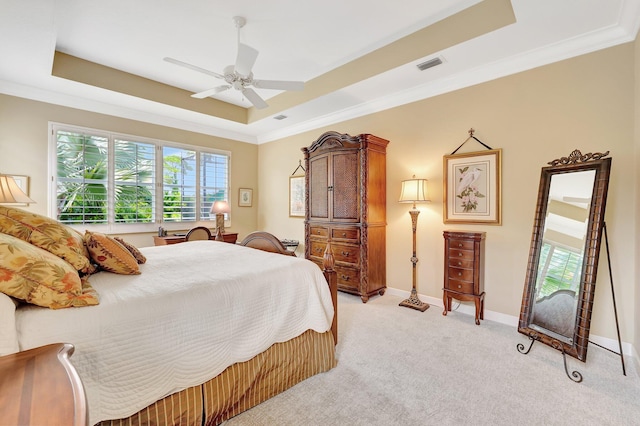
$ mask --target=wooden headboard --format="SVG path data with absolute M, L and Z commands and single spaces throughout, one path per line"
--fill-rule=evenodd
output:
M 273 235 L 267 232 L 261 231 L 255 231 L 246 236 L 239 244 L 245 246 L 258 249 L 265 251 L 283 254 L 293 256 L 295 256 L 295 253 L 286 249 L 278 239 Z

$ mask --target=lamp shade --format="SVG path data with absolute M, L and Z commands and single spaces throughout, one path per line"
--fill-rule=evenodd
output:
M 23 191 L 17 184 L 12 176 L 8 175 L 0 175 L 0 204 L 25 204 L 34 203 L 36 202 L 26 195 Z
M 210 211 L 212 213 L 229 213 L 230 211 L 229 205 L 227 201 L 215 201 L 212 205 Z
M 411 179 L 402 181 L 402 187 L 399 202 L 406 203 L 413 203 L 426 202 L 430 201 L 428 197 L 427 186 L 427 179 L 416 179 L 415 176 Z

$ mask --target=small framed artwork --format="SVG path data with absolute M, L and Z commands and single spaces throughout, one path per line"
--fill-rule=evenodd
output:
M 444 169 L 443 178 L 444 184 L 443 211 L 443 219 L 444 223 L 501 225 L 501 149 L 493 149 L 485 151 L 474 152 L 444 156 Z
M 305 175 L 300 176 L 289 176 L 289 217 L 305 217 Z
M 239 196 L 238 205 L 241 207 L 251 207 L 252 205 L 252 194 L 253 190 L 252 189 L 244 188 L 240 188 L 239 191 Z
M 13 178 L 18 187 L 23 191 L 25 195 L 29 196 L 29 178 L 28 176 L 20 175 L 11 175 Z M 12 205 L 28 206 L 27 205 L 29 204 L 25 203 L 16 203 Z

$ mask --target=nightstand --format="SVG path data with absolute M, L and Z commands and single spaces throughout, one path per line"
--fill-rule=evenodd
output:
M 20 425 L 66 425 L 83 426 L 88 424 L 88 411 L 84 388 L 78 375 L 69 358 L 74 351 L 73 345 L 59 343 L 44 346 L 0 357 L 0 423 Z
M 295 253 L 299 245 L 299 241 L 297 240 L 281 239 L 283 240 L 279 240 L 286 249 Z

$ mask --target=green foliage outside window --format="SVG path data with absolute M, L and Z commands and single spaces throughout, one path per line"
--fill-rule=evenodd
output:
M 576 289 L 580 277 L 583 257 L 581 253 L 570 250 L 544 242 L 542 247 L 538 270 L 538 299 L 551 294 L 558 290 L 565 289 Z
M 153 223 L 157 221 L 155 203 L 156 145 L 152 143 L 133 141 L 116 138 L 73 131 L 57 130 L 56 135 L 57 165 L 57 219 L 67 224 L 109 224 L 109 199 L 111 198 L 113 223 Z M 200 219 L 209 219 L 209 209 L 214 200 L 226 200 L 228 180 L 228 156 L 178 148 L 164 147 L 162 157 L 162 220 L 168 222 L 192 221 Z M 198 190 L 196 175 L 200 171 L 200 214 L 196 215 Z M 110 168 L 113 174 L 113 188 L 109 188 L 109 178 Z M 112 157 L 108 154 L 110 142 L 114 145 Z M 196 158 L 200 158 L 201 168 L 196 166 Z M 109 158 L 115 163 L 110 167 Z

